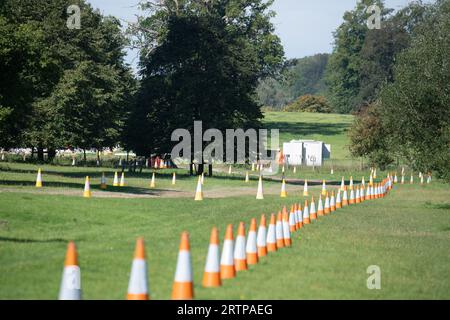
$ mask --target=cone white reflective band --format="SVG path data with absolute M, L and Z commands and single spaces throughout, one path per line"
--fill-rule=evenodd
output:
M 276 239 L 278 240 L 283 239 L 283 225 L 281 221 L 277 221 L 276 224 Z
M 350 199 L 355 199 L 355 196 L 353 188 L 350 192 Z
M 275 225 L 271 224 L 270 224 L 268 228 L 267 236 L 267 240 L 266 243 L 272 243 L 270 244 L 276 243 L 276 229 Z
M 341 203 L 342 202 L 341 199 L 340 191 L 338 190 L 336 199 L 336 203 Z
M 246 259 L 245 246 L 245 237 L 243 236 L 237 236 L 234 250 L 234 259 L 238 259 L 241 260 Z
M 308 218 L 309 218 L 309 210 L 308 206 L 305 206 L 304 208 L 303 215 L 303 219 Z
M 297 216 L 298 222 L 303 222 L 302 211 L 303 210 L 298 210 L 297 212 Z
M 257 253 L 257 249 L 256 232 L 254 231 L 249 231 L 247 240 L 246 249 L 246 253 Z
M 86 179 L 85 184 L 84 191 L 89 191 L 90 189 L 90 183 L 89 179 Z
M 175 282 L 192 282 L 192 273 L 190 255 L 189 251 L 185 250 L 180 250 L 182 251 L 179 251 L 177 264 L 175 276 Z
M 360 198 L 361 197 L 360 194 L 360 190 L 358 187 L 356 190 L 356 198 Z
M 211 272 L 215 273 L 220 271 L 219 260 L 219 246 L 216 244 L 210 244 L 209 247 L 205 268 L 205 272 Z
M 225 240 L 224 240 L 221 258 L 220 264 L 222 265 L 226 265 L 231 266 L 229 265 L 234 265 L 233 250 L 234 241 L 232 240 L 227 239 Z
M 144 259 L 134 259 L 132 263 L 132 267 L 131 272 L 128 289 L 128 294 L 148 294 L 147 271 L 147 267 L 146 263 Z
M 79 266 L 65 266 L 63 272 L 59 295 L 59 300 L 81 300 L 81 281 L 80 270 Z
M 318 206 L 317 210 L 319 211 L 323 211 L 323 205 L 321 197 L 320 196 L 318 202 Z M 310 212 L 313 212 L 313 204 L 315 203 L 311 203 L 311 208 Z
M 283 220 L 282 227 L 283 225 L 283 239 L 288 239 L 292 238 L 290 236 L 290 229 L 288 221 Z
M 335 197 L 333 194 L 330 199 L 330 207 L 334 207 L 336 203 L 335 198 Z
M 343 192 L 343 200 L 348 200 L 347 193 L 347 192 L 345 189 Z
M 295 226 L 296 224 L 295 214 L 292 211 L 289 215 L 289 226 Z
M 266 245 L 267 231 L 265 226 L 260 226 L 258 230 L 257 237 L 257 246 L 260 247 L 265 247 Z
M 325 208 L 330 208 L 330 202 L 329 197 L 326 197 L 325 200 Z

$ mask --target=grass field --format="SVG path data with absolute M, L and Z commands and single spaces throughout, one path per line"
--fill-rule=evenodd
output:
M 196 177 L 189 177 L 185 169 L 177 170 L 177 185 L 171 185 L 172 169 L 158 171 L 156 189 L 149 189 L 151 171 L 146 169 L 141 173 L 126 173 L 127 186 L 99 190 L 101 171 L 106 173 L 110 186 L 114 169 L 107 168 L 42 165 L 44 188 L 34 188 L 37 165 L 22 163 L 0 163 L 0 299 L 57 299 L 67 242 L 73 239 L 77 244 L 82 277 L 83 299 L 123 299 L 126 295 L 135 239 L 139 236 L 145 237 L 148 258 L 150 291 L 153 299 L 170 299 L 181 231 L 190 232 L 196 299 L 450 299 L 450 186 L 435 179 L 431 184 L 419 185 L 417 176 L 414 184 L 397 185 L 387 197 L 342 209 L 300 230 L 294 235 L 292 247 L 270 255 L 258 264 L 217 289 L 202 289 L 201 282 L 211 227 L 217 225 L 222 240 L 226 225 L 232 223 L 236 229 L 239 222 L 244 221 L 248 227 L 251 218 L 279 211 L 282 206 L 304 201 L 301 182 L 292 180 L 306 178 L 316 180 L 327 179 L 329 189 L 336 188 L 343 174 L 347 180 L 353 174 L 356 183 L 363 174 L 368 181 L 368 172 L 352 166 L 337 168 L 332 176 L 327 168 L 299 168 L 294 175 L 291 167 L 286 171 L 288 198 L 279 198 L 280 182 L 266 180 L 264 184 L 265 200 L 256 200 L 256 174 L 247 185 L 243 180 L 244 167 L 234 167 L 231 177 L 224 166 L 212 178 L 206 177 L 204 188 L 205 200 L 200 202 L 193 201 Z M 269 113 L 266 121 L 269 126 L 280 126 L 282 139 L 301 138 L 321 139 L 333 145 L 334 156 L 346 158 L 348 154 L 344 146 L 348 143 L 345 131 L 351 121 L 351 116 Z M 381 267 L 381 290 L 370 290 L 366 288 L 367 268 L 370 264 Z M 92 176 L 93 199 L 81 198 L 85 175 Z M 309 190 L 316 198 L 320 194 L 320 185 L 312 183 Z M 378 171 L 378 178 L 385 178 L 386 172 Z

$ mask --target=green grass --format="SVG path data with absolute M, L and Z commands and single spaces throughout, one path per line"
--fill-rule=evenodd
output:
M 331 145 L 331 159 L 350 159 L 349 149 L 348 151 L 349 139 L 346 132 L 351 126 L 354 117 L 352 115 L 330 114 L 292 112 L 291 112 L 265 112 L 264 127 L 270 129 L 280 129 L 280 144 L 287 142 L 293 139 L 310 139 L 322 141 Z
M 148 256 L 150 289 L 153 299 L 169 299 L 175 268 L 180 234 L 184 230 L 190 231 L 196 299 L 381 299 L 424 299 L 450 298 L 450 240 L 449 189 L 447 184 L 435 182 L 427 186 L 411 185 L 397 186 L 386 198 L 366 202 L 340 210 L 301 230 L 294 235 L 292 248 L 281 250 L 217 289 L 205 289 L 200 286 L 211 226 L 215 225 L 219 227 L 222 240 L 227 223 L 249 222 L 250 218 L 277 211 L 283 205 L 304 199 L 292 196 L 283 200 L 276 196 L 268 196 L 262 201 L 255 200 L 253 196 L 212 199 L 197 203 L 191 199 L 148 199 L 89 198 L 8 192 L 0 193 L 0 220 L 8 222 L 0 225 L 0 299 L 53 299 L 57 297 L 67 241 L 74 239 L 78 247 L 82 276 L 83 295 L 85 299 L 123 299 L 126 294 L 135 238 L 141 235 L 145 237 Z M 367 290 L 366 285 L 367 275 L 366 270 L 369 265 L 378 265 L 381 269 L 381 290 Z M 316 197 L 319 189 L 313 188 Z

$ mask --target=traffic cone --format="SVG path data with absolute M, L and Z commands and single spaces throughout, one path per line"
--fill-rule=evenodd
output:
M 201 178 L 199 175 L 196 190 L 195 196 L 194 200 L 197 201 L 202 201 L 203 199 L 203 194 L 202 189 Z
M 370 199 L 374 199 L 376 198 L 375 194 L 375 190 L 374 185 L 371 186 Z
M 127 297 L 128 300 L 147 300 L 150 298 L 149 293 L 147 275 L 147 266 L 145 258 L 144 240 L 142 237 L 137 239 L 135 249 L 134 258 L 132 264 Z
M 220 263 L 220 275 L 221 279 L 230 279 L 235 277 L 235 270 L 233 253 L 234 247 L 233 232 L 233 228 L 231 224 L 229 224 L 226 229 L 226 233 L 223 245 L 221 258 Z
M 397 184 L 398 182 L 397 172 L 396 174 L 395 172 L 394 179 L 394 184 Z
M 176 174 L 177 173 L 173 172 L 172 181 L 172 185 L 175 185 L 176 183 Z
M 76 164 L 76 160 L 74 157 L 72 160 L 72 166 L 75 166 Z
M 364 188 L 365 184 L 365 178 L 366 177 L 362 176 L 361 184 Z
M 403 185 L 405 182 L 405 178 L 403 174 L 401 177 L 401 184 Z
M 326 215 L 330 214 L 330 201 L 328 191 L 326 194 L 325 201 L 324 210 L 324 214 Z
M 348 204 L 347 188 L 345 186 L 344 188 L 342 202 L 342 206 L 345 207 L 343 206 L 348 206 L 349 202 Z
M 125 186 L 125 175 L 123 171 L 122 172 L 119 186 L 121 187 Z
M 104 190 L 107 189 L 106 178 L 104 172 L 102 172 L 102 174 L 100 188 Z
M 75 243 L 72 241 L 70 241 L 67 248 L 61 284 L 59 294 L 59 300 L 81 300 L 81 280 L 80 269 L 78 263 L 77 253 Z
M 352 186 L 352 189 L 350 191 L 350 195 L 349 204 L 355 204 L 355 194 Z
M 330 211 L 332 212 L 336 211 L 336 204 L 335 195 L 334 191 L 332 191 L 330 201 Z
M 252 172 L 255 171 L 255 165 L 253 162 L 251 165 L 251 170 Z
M 283 248 L 284 246 L 284 234 L 283 230 L 282 213 L 280 212 L 278 212 L 277 218 L 275 232 L 276 230 L 276 242 L 277 248 Z
M 118 174 L 119 173 L 115 172 L 113 181 L 113 185 L 114 187 L 119 186 L 118 175 Z
M 307 179 L 305 179 L 304 183 L 303 196 L 307 197 L 308 195 L 308 186 Z
M 289 222 L 289 218 L 288 214 L 286 210 L 284 210 L 283 213 L 282 217 L 283 231 L 283 239 L 285 247 L 290 247 L 292 242 L 291 239 Z
M 83 197 L 88 198 L 92 197 L 91 196 L 90 184 L 90 180 L 89 176 L 86 176 L 85 180 L 85 184 L 84 188 Z
M 361 203 L 365 201 L 365 190 L 364 185 L 361 184 L 360 187 L 360 201 Z
M 193 288 L 193 280 L 190 253 L 189 236 L 187 232 L 183 232 L 181 236 L 178 258 L 175 276 L 172 293 L 172 300 L 188 300 L 193 299 L 194 295 Z
M 298 229 L 302 228 L 303 224 L 303 215 L 302 208 L 300 203 L 299 203 L 295 205 L 297 206 L 296 207 L 297 223 L 298 223 L 297 228 Z
M 246 254 L 247 264 L 249 265 L 253 265 L 258 263 L 258 256 L 257 239 L 257 235 L 256 231 L 257 231 L 256 219 L 253 218 L 251 221 L 250 228 L 248 234 L 246 248 Z
M 266 238 L 267 250 L 268 252 L 272 252 L 277 251 L 276 229 L 276 223 L 275 216 L 272 212 L 269 225 L 267 233 L 267 240 Z
M 341 184 L 340 189 L 342 191 L 344 191 L 345 185 L 344 177 L 342 176 L 341 180 Z
M 36 181 L 35 187 L 40 188 L 42 187 L 42 175 L 40 167 L 38 170 Z
M 423 185 L 424 183 L 424 178 L 423 174 L 421 174 L 420 179 L 420 184 Z
M 373 177 L 375 180 L 377 177 L 377 170 L 378 169 L 374 168 Z
M 355 203 L 361 203 L 360 190 L 359 186 L 357 186 L 356 189 Z
M 323 180 L 322 187 L 321 195 L 325 196 L 327 192 L 326 189 L 326 184 L 325 180 Z
M 154 173 L 153 171 L 151 180 L 150 184 L 150 188 L 155 188 L 155 171 Z
M 294 166 L 293 171 L 294 175 L 296 172 L 296 166 Z
M 414 180 L 414 177 L 412 173 L 411 172 L 410 180 L 410 184 L 413 184 Z
M 353 177 L 351 175 L 349 185 L 349 189 L 352 190 L 354 189 L 353 181 Z
M 201 177 L 201 183 L 203 186 L 204 182 L 204 172 L 202 172 Z
M 285 180 L 286 179 L 282 179 L 282 184 L 281 188 L 280 197 L 283 198 L 287 197 L 286 187 Z
M 257 235 L 257 246 L 258 256 L 259 258 L 263 257 L 267 255 L 267 244 L 266 237 L 267 239 L 266 221 L 264 213 L 261 217 Z
M 213 227 L 212 232 L 211 230 L 210 240 L 207 257 L 202 283 L 203 287 L 217 287 L 221 286 L 220 268 L 219 251 L 219 239 L 217 227 Z
M 341 193 L 341 192 L 338 188 L 337 192 L 336 201 L 336 209 L 338 209 L 342 208 Z
M 322 216 L 324 215 L 322 199 L 322 195 L 320 193 L 318 201 L 317 211 L 316 213 L 316 208 L 314 200 L 314 197 L 311 198 L 310 211 L 310 218 L 311 220 L 315 220 L 317 217 L 318 216 Z
M 232 173 L 232 169 L 231 164 L 229 167 L 228 174 L 231 174 Z
M 246 253 L 245 228 L 244 223 L 240 222 L 238 229 L 235 246 L 234 249 L 234 260 L 235 270 L 238 271 L 242 271 L 247 270 Z
M 257 199 L 261 200 L 264 199 L 263 193 L 262 176 L 260 175 L 259 177 L 257 193 L 256 198 Z
M 372 199 L 371 198 L 371 191 L 372 187 L 369 185 L 367 188 L 365 196 L 365 201 L 368 200 Z
M 304 208 L 303 213 L 303 225 L 308 224 L 310 224 L 310 217 L 308 204 L 308 200 L 305 200 Z
M 297 223 L 295 222 L 296 218 L 295 217 L 294 207 L 292 204 L 291 209 L 291 211 L 289 213 L 289 231 L 292 233 L 296 231 L 297 229 Z
M 291 207 L 291 209 L 290 213 L 292 213 L 293 219 L 293 223 L 294 223 L 293 227 L 295 232 L 298 228 L 298 221 L 297 217 L 296 208 L 297 204 L 294 203 Z
M 246 171 L 245 180 L 246 183 L 250 182 L 249 181 L 249 176 L 248 171 Z

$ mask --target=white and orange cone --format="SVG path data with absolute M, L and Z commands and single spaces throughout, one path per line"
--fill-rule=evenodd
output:
M 156 185 L 155 180 L 155 171 L 154 173 L 153 171 L 151 180 L 150 184 L 150 188 L 155 188 Z
M 341 192 L 340 190 L 337 190 L 336 201 L 336 209 L 338 209 L 342 208 Z
M 119 186 L 118 175 L 117 171 L 116 173 L 115 171 L 113 182 L 113 186 L 115 187 Z
M 308 200 L 305 200 L 304 208 L 303 213 L 303 225 L 308 224 L 310 224 L 310 215 L 309 211 Z
M 35 186 L 37 188 L 41 188 L 43 186 L 42 181 L 42 173 L 40 167 L 38 170 Z
M 261 217 L 257 235 L 257 248 L 258 256 L 259 258 L 263 257 L 267 255 L 267 242 L 266 237 L 267 239 L 266 220 L 264 213 Z
M 272 212 L 269 225 L 267 233 L 267 237 L 266 241 L 267 249 L 268 252 L 272 252 L 277 251 L 277 247 L 276 230 L 276 223 L 275 216 Z
M 250 182 L 249 181 L 249 176 L 248 171 L 246 171 L 245 180 L 246 183 Z
M 76 247 L 74 242 L 70 241 L 67 248 L 66 255 L 59 294 L 59 300 L 81 300 L 81 278 L 80 269 L 78 263 L 78 259 Z
M 282 213 L 280 212 L 278 212 L 277 218 L 275 232 L 276 230 L 276 242 L 277 248 L 283 248 L 284 246 L 284 237 L 283 228 Z
M 371 186 L 370 199 L 374 199 L 376 198 L 375 189 L 375 184 L 374 184 Z
M 104 172 L 102 172 L 102 174 L 100 188 L 104 190 L 107 189 L 106 178 Z
M 171 185 L 172 183 L 172 185 L 176 185 L 176 174 L 177 173 L 173 172 L 172 181 Z
M 297 230 L 296 225 L 296 216 L 294 211 L 294 207 L 292 204 L 289 214 L 289 229 L 291 233 L 295 232 Z
M 345 186 L 344 188 L 342 202 L 342 206 L 345 207 L 343 206 L 348 206 L 349 203 L 348 202 L 347 188 Z
M 361 203 L 365 201 L 365 189 L 364 185 L 361 185 L 360 188 L 360 199 Z
M 316 212 L 316 207 L 314 199 L 314 196 L 311 197 L 310 210 L 310 220 L 316 220 L 317 218 L 317 216 L 323 216 L 323 210 L 321 196 L 320 194 L 318 202 L 318 207 Z
M 352 188 L 350 191 L 349 205 L 350 204 L 355 204 L 355 195 L 353 187 Z
M 308 196 L 308 186 L 307 179 L 305 179 L 304 184 L 303 192 L 303 196 L 306 196 L 304 197 Z
M 262 177 L 261 175 L 259 176 L 258 187 L 257 192 L 256 199 L 260 200 L 264 199 L 263 190 Z
M 280 197 L 283 198 L 287 197 L 286 186 L 285 179 L 282 179 L 282 183 L 281 188 Z
M 366 177 L 362 176 L 361 184 L 364 188 L 365 184 L 365 178 Z
M 326 194 L 324 208 L 324 214 L 326 215 L 330 214 L 330 200 L 328 192 Z
M 204 273 L 202 283 L 203 287 L 217 287 L 221 286 L 220 268 L 219 251 L 219 237 L 217 228 L 213 227 L 210 237 L 210 241 L 208 251 Z
M 251 165 L 251 170 L 252 172 L 255 171 L 255 165 L 253 162 Z
M 190 253 L 189 236 L 187 232 L 183 232 L 181 236 L 178 258 L 175 276 L 172 293 L 172 300 L 188 300 L 193 299 L 194 295 L 193 286 L 193 279 L 191 262 Z
M 200 180 L 201 180 L 201 183 L 203 186 L 204 182 L 204 172 L 202 172 Z
M 375 167 L 373 173 L 373 178 L 376 179 L 377 177 L 377 170 Z
M 398 179 L 396 171 L 395 173 L 394 178 L 394 182 L 393 180 L 394 184 L 396 184 L 398 183 Z
M 226 233 L 223 245 L 221 258 L 220 263 L 220 273 L 221 279 L 230 279 L 235 277 L 235 271 L 233 251 L 234 251 L 233 228 L 231 224 L 229 224 L 226 229 Z
M 345 185 L 344 177 L 342 176 L 341 180 L 341 184 L 340 189 L 342 191 L 344 191 Z
M 371 172 L 369 179 L 369 185 L 370 187 L 373 186 L 373 175 Z
M 349 189 L 352 190 L 354 189 L 353 178 L 351 175 L 349 185 Z
M 256 219 L 252 218 L 247 238 L 246 249 L 246 254 L 247 264 L 249 265 L 253 265 L 258 263 L 258 258 L 257 237 L 257 226 Z
M 322 187 L 321 195 L 325 196 L 327 192 L 326 189 L 326 182 L 327 181 L 323 180 Z
M 196 201 L 202 201 L 203 199 L 203 194 L 202 187 L 201 178 L 199 175 L 196 190 L 196 191 L 194 199 Z
M 296 172 L 296 166 L 294 166 L 293 171 L 294 175 Z
M 126 185 L 125 180 L 125 173 L 122 171 L 120 182 L 119 186 L 122 187 Z
M 303 227 L 303 213 L 302 208 L 300 203 L 297 203 L 296 206 L 297 224 L 297 229 L 299 229 Z
M 330 199 L 330 212 L 332 212 L 336 211 L 336 202 L 335 195 L 334 191 L 332 191 Z
M 90 184 L 90 180 L 89 176 L 86 176 L 85 180 L 85 184 L 83 193 L 83 197 L 88 198 L 92 197 L 91 196 Z
M 243 222 L 239 222 L 238 230 L 234 249 L 234 260 L 235 270 L 238 271 L 243 271 L 247 270 L 246 250 L 245 227 Z
M 372 199 L 371 198 L 371 193 L 372 187 L 369 185 L 367 188 L 365 196 L 365 201 L 368 200 Z
M 283 236 L 284 246 L 286 247 L 290 247 L 292 242 L 291 239 L 289 221 L 289 217 L 287 211 L 288 210 L 283 210 L 282 218 L 283 230 Z
M 137 239 L 135 248 L 134 257 L 132 264 L 127 297 L 128 300 L 148 300 L 150 297 L 148 285 L 147 270 L 147 266 L 145 258 L 144 240 L 142 237 Z
M 228 171 L 228 174 L 232 174 L 232 168 L 230 164 Z
M 360 203 L 361 201 L 360 191 L 360 187 L 358 186 L 356 186 L 356 192 L 355 199 L 355 203 Z

